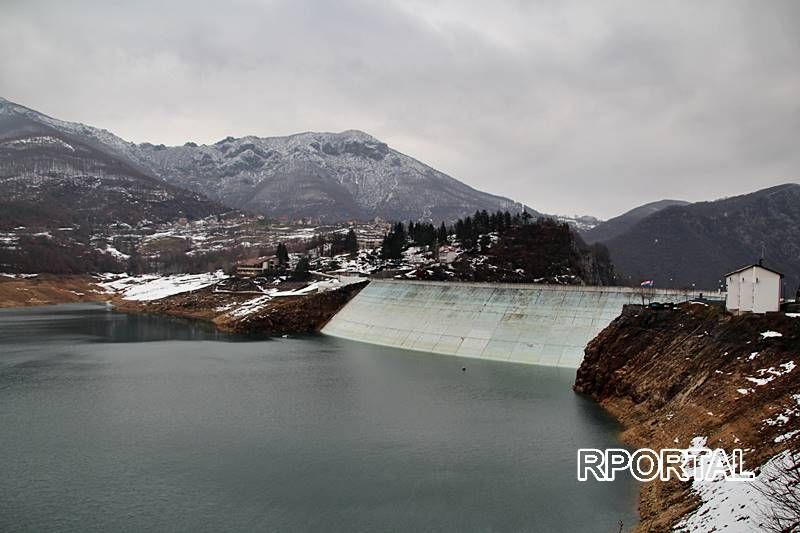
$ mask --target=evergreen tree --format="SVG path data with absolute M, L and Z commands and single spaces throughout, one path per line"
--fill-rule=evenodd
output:
M 499 211 L 490 215 L 490 227 L 492 231 L 502 231 L 502 213 Z
M 448 241 L 448 231 L 446 227 L 444 222 L 442 222 L 438 230 L 437 237 L 437 241 L 439 245 L 445 245 Z
M 295 267 L 291 278 L 295 281 L 307 281 L 310 277 L 310 271 L 309 260 L 307 256 L 302 256 Z
M 521 216 L 523 220 L 523 224 L 529 224 L 533 216 L 528 213 L 527 210 L 524 210 Z
M 402 253 L 406 246 L 407 238 L 405 229 L 402 223 L 399 222 L 394 225 L 389 233 L 385 237 L 381 246 L 381 256 L 385 259 L 398 259 L 402 257 Z
M 344 247 L 347 252 L 351 254 L 355 254 L 358 250 L 358 244 L 357 237 L 353 229 L 350 229 L 347 234 L 344 243 Z
M 484 209 L 477 214 L 478 218 L 478 234 L 488 233 L 491 229 L 489 213 Z
M 286 266 L 289 262 L 289 257 L 288 250 L 284 243 L 282 242 L 278 244 L 276 254 L 278 261 L 281 266 Z

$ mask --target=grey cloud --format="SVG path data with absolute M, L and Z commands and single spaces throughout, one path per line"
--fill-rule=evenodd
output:
M 606 2 L 589 5 L 579 2 L 366 2 L 355 1 L 115 2 L 99 1 L 55 2 L 11 0 L 0 20 L 0 95 L 58 117 L 102 126 L 132 140 L 180 144 L 186 141 L 213 142 L 227 135 L 280 135 L 306 130 L 361 129 L 475 187 L 513 197 L 546 212 L 612 216 L 637 204 L 665 197 L 699 200 L 740 193 L 777 183 L 800 180 L 800 152 L 794 146 L 800 133 L 800 6 L 795 2 Z

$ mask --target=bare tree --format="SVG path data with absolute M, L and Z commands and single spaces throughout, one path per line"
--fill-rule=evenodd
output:
M 786 395 L 778 412 L 789 420 L 779 425 L 784 436 L 774 440 L 786 439 L 788 445 L 787 449 L 773 456 L 771 467 L 762 472 L 755 487 L 765 498 L 767 502 L 765 507 L 760 509 L 766 530 L 781 533 L 800 532 L 800 442 L 793 438 L 800 429 L 800 395 L 791 393 Z
M 767 471 L 763 471 L 755 487 L 767 499 L 767 505 L 760 509 L 766 530 L 778 533 L 789 533 L 800 531 L 800 452 L 795 445 L 793 448 L 785 451 L 774 458 L 773 467 Z

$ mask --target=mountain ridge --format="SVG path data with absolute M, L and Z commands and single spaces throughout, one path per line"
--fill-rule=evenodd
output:
M 169 182 L 202 193 L 234 207 L 279 217 L 309 217 L 327 220 L 382 218 L 392 220 L 453 220 L 479 209 L 520 211 L 526 207 L 505 197 L 480 191 L 390 147 L 375 137 L 359 130 L 347 130 L 339 133 L 321 132 L 305 132 L 282 137 L 227 137 L 210 145 L 157 146 L 146 143 L 139 145 L 138 161 Z
M 20 226 L 54 226 L 121 222 L 133 224 L 143 220 L 168 221 L 182 217 L 197 218 L 224 211 L 222 206 L 195 193 L 167 184 L 102 142 L 79 125 L 65 124 L 49 117 L 42 118 L 34 111 L 0 99 L 0 181 L 4 193 L 0 201 L 0 227 L 9 228 Z
M 711 290 L 720 287 L 723 274 L 759 260 L 764 249 L 765 264 L 782 272 L 785 276 L 785 289 L 788 297 L 793 295 L 800 278 L 800 183 L 786 183 L 746 194 L 685 205 L 673 205 L 658 211 L 640 220 L 623 233 L 604 242 L 609 249 L 617 269 L 633 282 L 643 279 L 654 279 L 658 286 L 687 287 L 693 285 Z
M 187 189 L 230 207 L 254 212 L 277 218 L 314 218 L 324 221 L 379 218 L 399 220 L 452 220 L 480 209 L 520 211 L 527 207 L 508 198 L 478 190 L 397 150 L 362 130 L 351 129 L 340 132 L 301 132 L 285 136 L 263 137 L 252 135 L 237 138 L 228 136 L 212 144 L 198 144 L 191 141 L 175 146 L 127 141 L 107 130 L 54 118 L 0 97 L 0 113 L 13 113 L 52 128 L 64 134 L 78 136 L 107 155 L 126 159 L 134 167 L 171 185 Z M 526 208 L 536 216 L 540 213 Z
M 627 211 L 622 214 L 599 223 L 593 227 L 581 232 L 582 236 L 587 243 L 601 242 L 617 236 L 625 231 L 642 219 L 663 209 L 676 205 L 687 205 L 691 202 L 680 200 L 664 199 L 643 204 Z

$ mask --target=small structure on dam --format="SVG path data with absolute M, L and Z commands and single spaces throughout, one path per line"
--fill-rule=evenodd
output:
M 641 303 L 641 291 L 633 288 L 579 286 L 373 280 L 322 328 L 322 333 L 341 338 L 406 349 L 467 357 L 576 368 L 581 364 L 586 344 L 620 314 L 624 304 Z M 683 302 L 697 297 L 701 291 L 650 289 L 649 296 L 660 302 Z

